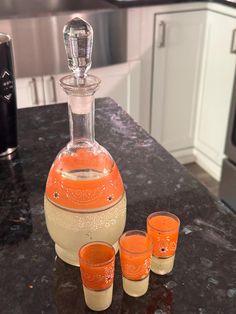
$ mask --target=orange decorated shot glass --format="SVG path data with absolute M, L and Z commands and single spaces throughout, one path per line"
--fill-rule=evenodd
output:
M 147 229 L 148 235 L 152 238 L 153 244 L 153 252 L 151 262 L 151 270 L 155 273 L 160 275 L 164 275 L 172 271 L 174 265 L 175 255 L 177 244 L 179 231 L 180 221 L 178 217 L 171 213 L 162 211 L 160 212 L 155 212 L 148 216 L 147 221 Z
M 125 233 L 121 236 L 119 241 L 120 251 L 120 258 L 121 262 L 122 274 L 123 288 L 126 293 L 131 296 L 138 297 L 144 295 L 147 291 L 149 283 L 150 264 L 151 260 L 152 250 L 152 241 L 146 232 L 137 230 L 133 230 Z
M 98 311 L 102 311 L 106 309 L 110 306 L 112 302 L 113 286 L 114 274 L 115 256 L 115 252 L 114 248 L 110 244 L 103 242 L 91 242 L 81 247 L 79 251 L 80 270 L 82 279 L 85 301 L 87 305 L 91 310 Z

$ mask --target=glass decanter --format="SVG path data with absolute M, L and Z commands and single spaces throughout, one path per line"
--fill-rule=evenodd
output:
M 59 153 L 52 165 L 47 179 L 44 206 L 46 222 L 49 234 L 55 243 L 55 249 L 59 257 L 67 263 L 78 266 L 78 252 L 81 246 L 92 241 L 105 241 L 112 245 L 118 251 L 118 240 L 124 230 L 126 219 L 126 196 L 121 176 L 116 164 L 106 149 L 97 143 L 94 136 L 94 94 L 101 82 L 97 77 L 87 74 L 91 66 L 91 57 L 93 37 L 93 31 L 91 25 L 79 18 L 75 18 L 66 24 L 64 28 L 64 38 L 69 67 L 74 73 L 64 77 L 60 81 L 61 86 L 68 96 L 68 105 L 71 141 Z

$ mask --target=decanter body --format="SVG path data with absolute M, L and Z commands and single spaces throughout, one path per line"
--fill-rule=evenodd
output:
M 118 240 L 124 230 L 126 219 L 126 196 L 121 176 L 116 164 L 106 149 L 97 143 L 94 136 L 94 94 L 100 84 L 100 80 L 94 76 L 86 74 L 91 65 L 91 61 L 88 52 L 76 46 L 82 44 L 91 54 L 91 26 L 83 20 L 76 18 L 68 23 L 64 30 L 66 49 L 68 56 L 69 66 L 75 73 L 62 78 L 60 84 L 68 96 L 68 103 L 71 139 L 67 146 L 60 151 L 51 167 L 47 180 L 44 205 L 46 222 L 49 233 L 55 244 L 56 252 L 61 259 L 70 264 L 78 266 L 78 251 L 82 245 L 92 241 L 105 241 L 112 245 L 118 250 Z M 75 41 L 73 37 L 84 36 L 84 39 Z M 77 70 L 80 65 L 83 70 Z M 75 33 L 76 28 L 81 30 Z M 85 53 L 87 58 L 82 58 Z

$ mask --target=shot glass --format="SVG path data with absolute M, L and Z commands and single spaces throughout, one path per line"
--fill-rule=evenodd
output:
M 131 296 L 138 297 L 143 295 L 147 292 L 149 281 L 150 265 L 153 245 L 151 239 L 146 232 L 137 230 L 133 230 L 125 233 L 121 236 L 119 240 L 120 252 L 120 258 L 121 262 L 122 274 L 123 288 L 126 293 Z
M 114 272 L 115 258 L 115 252 L 114 248 L 110 244 L 103 242 L 91 242 L 83 246 L 82 246 L 79 252 L 80 270 L 83 284 L 83 288 L 86 305 L 92 310 L 97 311 L 102 311 L 106 309 L 110 306 L 112 302 L 113 288 Z
M 155 212 L 148 216 L 147 221 L 147 229 L 148 235 L 152 238 L 153 244 L 153 250 L 151 262 L 151 270 L 155 273 L 160 275 L 164 275 L 172 271 L 174 265 L 175 255 L 177 245 L 180 222 L 178 217 L 171 213 L 162 211 L 160 212 Z

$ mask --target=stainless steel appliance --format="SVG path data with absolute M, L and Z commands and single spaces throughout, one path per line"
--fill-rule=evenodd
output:
M 235 75 L 234 88 L 232 98 L 227 135 L 225 151 L 226 157 L 223 162 L 222 175 L 220 185 L 220 198 L 228 205 L 236 211 L 236 77 Z
M 45 8 L 40 5 L 41 11 L 38 11 L 39 17 L 29 17 L 31 11 L 28 7 L 27 17 L 22 17 L 22 13 L 20 9 L 15 13 L 17 16 L 5 18 L 0 13 L 0 31 L 9 34 L 13 39 L 14 44 L 13 48 L 15 65 L 15 74 L 17 78 L 60 74 L 68 72 L 65 50 L 62 36 L 63 26 L 74 17 L 78 16 L 88 21 L 92 26 L 94 30 L 94 51 L 92 63 L 93 68 L 126 62 L 127 61 L 126 50 L 126 34 L 127 26 L 126 17 L 127 11 L 122 9 L 120 10 L 116 9 L 80 10 L 79 7 L 86 1 L 73 1 L 71 0 L 67 2 L 63 0 L 64 6 L 52 9 L 51 7 Z M 33 16 L 36 14 L 34 6 L 30 6 Z M 3 5 L 0 3 L 0 12 Z M 52 3 L 60 3 L 58 0 Z M 76 5 L 78 5 L 78 9 L 76 11 Z M 60 39 L 55 41 L 55 38 Z

